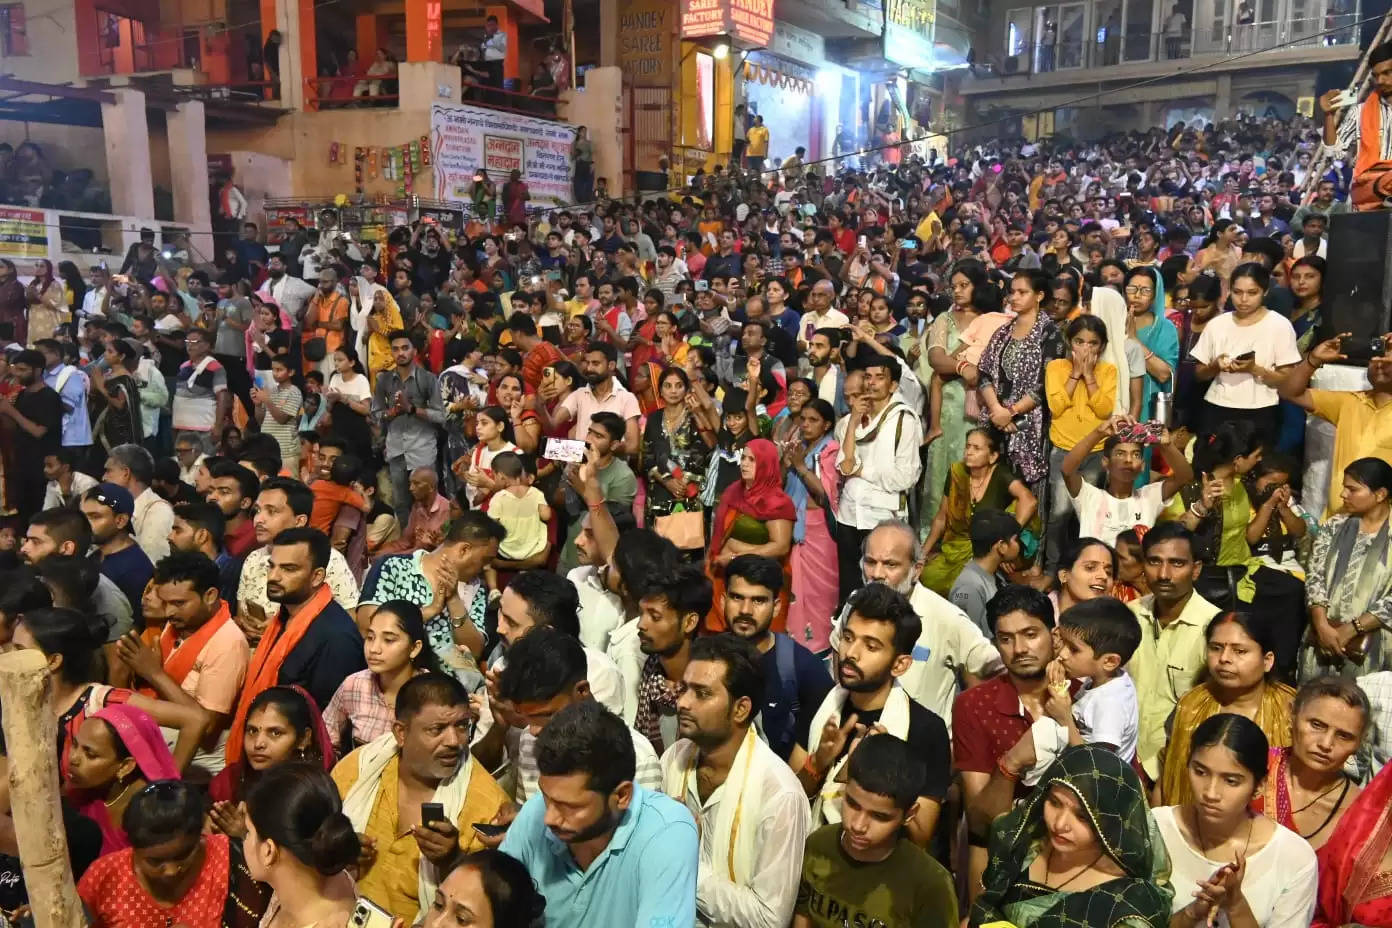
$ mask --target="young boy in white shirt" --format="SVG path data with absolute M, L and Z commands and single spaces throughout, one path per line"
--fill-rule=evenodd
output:
M 1142 632 L 1134 612 L 1113 597 L 1100 597 L 1077 604 L 1060 615 L 1057 630 L 1059 646 L 1056 659 L 1048 665 L 1048 693 L 1044 709 L 1067 733 L 1068 744 L 1097 743 L 1112 749 L 1124 760 L 1130 763 L 1136 756 L 1139 719 L 1138 698 L 1134 683 L 1124 668 L 1139 645 Z M 1085 684 L 1075 699 L 1070 698 L 1070 679 Z

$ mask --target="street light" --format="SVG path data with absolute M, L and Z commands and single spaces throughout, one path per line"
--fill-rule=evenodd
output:
M 713 47 L 712 51 L 713 57 L 717 60 L 723 60 L 729 56 L 730 46 L 726 43 L 719 43 Z

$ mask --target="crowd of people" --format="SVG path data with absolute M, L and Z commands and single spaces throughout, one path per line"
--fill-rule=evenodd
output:
M 275 250 L 249 225 L 218 267 L 180 268 L 142 242 L 117 274 L 98 266 L 75 300 L 44 266 L 27 286 L 0 260 L 0 348 L 0 437 L 6 490 L 0 527 L 0 646 L 41 652 L 52 674 L 68 850 L 93 926 L 340 926 L 377 917 L 403 925 L 590 926 L 1213 926 L 1392 925 L 1392 739 L 1391 342 L 1358 345 L 1326 318 L 1329 217 L 1344 210 L 1349 177 L 1332 172 L 1300 197 L 1319 136 L 1313 123 L 1239 120 L 1075 143 L 1000 141 L 925 160 L 908 152 L 865 169 L 789 162 L 750 171 L 743 156 L 667 196 L 534 211 L 523 199 L 475 236 L 420 222 L 366 252 L 325 218 Z M 13 827 L 0 815 L 0 908 L 14 916 L 26 900 Z M 1368 390 L 1310 388 L 1319 368 L 1367 356 Z M 1307 417 L 1337 425 L 1331 451 L 1305 441 Z

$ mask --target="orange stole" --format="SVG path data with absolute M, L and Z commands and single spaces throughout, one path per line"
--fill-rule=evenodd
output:
M 305 635 L 312 623 L 333 598 L 332 589 L 324 582 L 287 625 L 284 620 L 285 610 L 283 606 L 269 623 L 251 659 L 245 683 L 229 733 L 226 749 L 226 759 L 229 764 L 240 761 L 246 720 L 250 705 L 260 693 L 278 684 L 279 670 L 288 655 Z

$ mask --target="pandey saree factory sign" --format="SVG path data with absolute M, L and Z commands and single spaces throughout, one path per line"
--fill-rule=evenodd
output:
M 728 34 L 734 39 L 754 47 L 766 47 L 771 39 L 774 27 L 774 0 L 682 0 L 681 38 L 696 38 Z
M 885 4 L 884 56 L 886 60 L 905 67 L 930 70 L 934 67 L 934 52 L 936 9 L 936 0 L 888 0 Z

